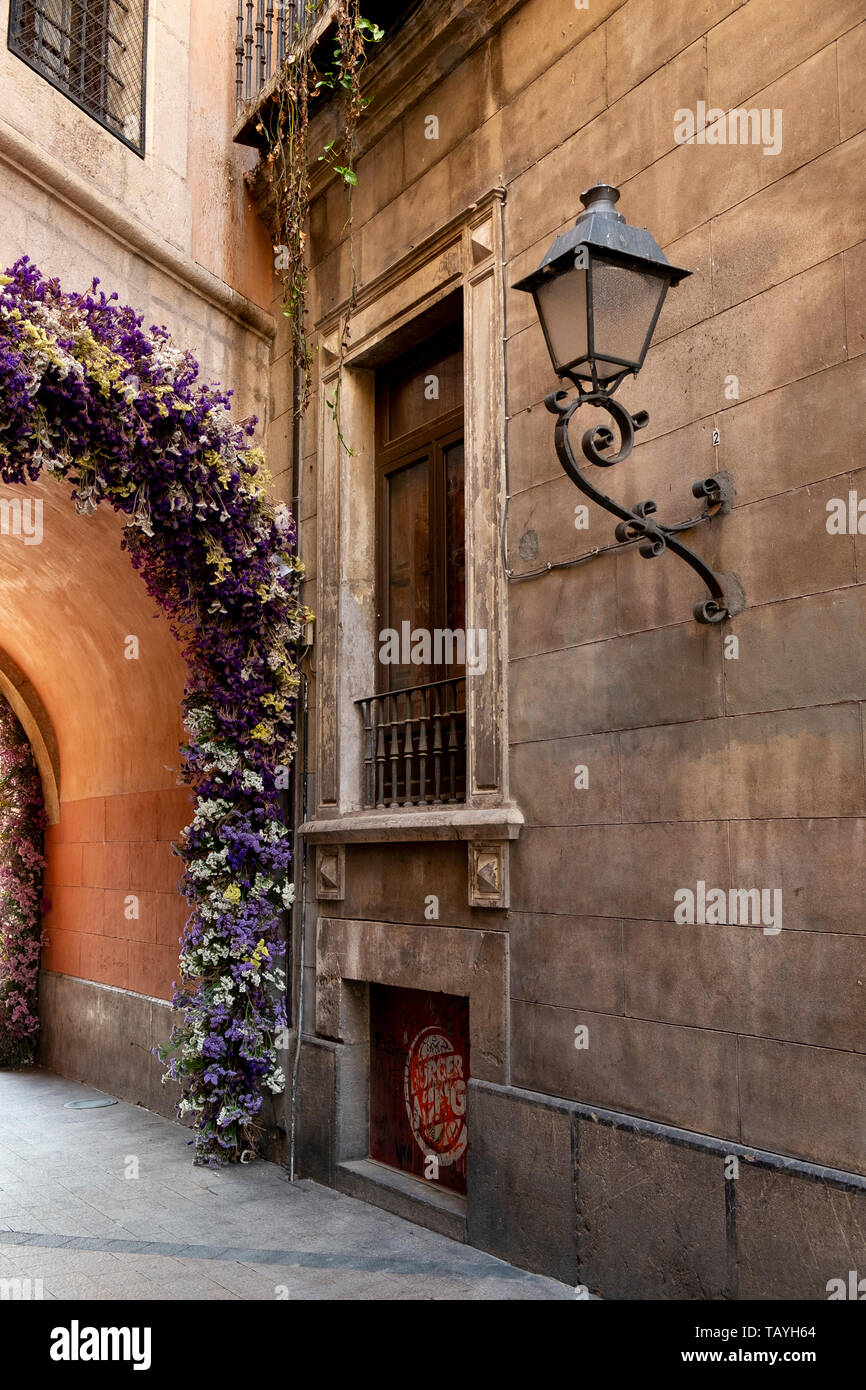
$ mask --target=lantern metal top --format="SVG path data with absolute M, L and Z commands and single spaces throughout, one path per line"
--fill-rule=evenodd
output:
M 530 292 L 549 275 L 571 267 L 577 246 L 585 246 L 624 263 L 663 273 L 673 285 L 692 273 L 688 270 L 671 265 L 648 229 L 632 227 L 615 208 L 621 194 L 616 187 L 599 181 L 580 195 L 584 207 L 574 226 L 554 241 L 537 269 L 515 284 L 512 288 Z

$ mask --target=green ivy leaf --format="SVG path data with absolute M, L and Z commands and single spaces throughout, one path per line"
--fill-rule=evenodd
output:
M 359 31 L 366 35 L 370 41 L 379 42 L 384 36 L 384 29 L 380 28 L 377 24 L 363 17 L 359 17 L 357 24 Z

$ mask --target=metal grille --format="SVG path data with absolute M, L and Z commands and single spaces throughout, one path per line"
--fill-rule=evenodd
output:
M 466 679 L 460 677 L 356 701 L 364 725 L 364 808 L 439 805 L 466 801 Z
M 256 99 L 281 66 L 294 47 L 334 5 L 333 0 L 238 0 L 236 42 L 236 95 L 238 112 L 245 105 Z
M 145 48 L 147 0 L 12 0 L 10 9 L 9 46 L 12 51 L 139 154 L 143 153 L 144 135 Z

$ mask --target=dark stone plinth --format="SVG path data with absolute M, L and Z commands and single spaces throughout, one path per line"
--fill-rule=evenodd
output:
M 471 1244 L 529 1270 L 544 1273 L 568 1283 L 577 1283 L 571 1111 L 567 1105 L 472 1081 L 468 1091 L 468 1125 L 471 1138 L 468 1159 L 468 1238 Z

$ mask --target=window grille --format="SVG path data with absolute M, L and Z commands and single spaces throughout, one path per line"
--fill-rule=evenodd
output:
M 11 0 L 8 48 L 140 155 L 144 150 L 145 71 L 147 0 Z

